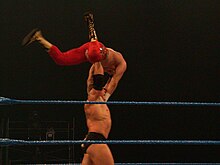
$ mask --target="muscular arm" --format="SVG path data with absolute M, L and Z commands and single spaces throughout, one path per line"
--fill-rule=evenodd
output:
M 97 90 L 93 88 L 93 75 L 102 74 L 104 74 L 104 71 L 102 66 L 100 62 L 97 62 L 93 64 L 90 69 L 89 74 L 87 81 L 87 86 L 88 100 L 91 101 L 96 101 L 99 97 L 104 95 L 104 90 Z
M 87 80 L 87 94 L 89 94 L 89 93 L 93 87 L 93 80 L 92 76 L 94 73 L 94 64 L 90 67 L 89 74 Z
M 127 65 L 125 61 L 121 55 L 121 60 L 120 58 L 121 62 L 117 65 L 115 72 L 115 73 L 111 79 L 110 82 L 109 81 L 105 88 L 107 92 L 111 95 L 115 90 L 116 89 L 118 84 L 124 73 L 126 71 Z

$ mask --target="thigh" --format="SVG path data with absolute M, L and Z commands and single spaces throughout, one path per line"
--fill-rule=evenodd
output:
M 87 150 L 87 152 L 89 155 L 93 163 L 97 165 L 103 165 L 103 162 L 106 165 L 114 165 L 114 162 L 112 154 L 107 144 L 92 144 Z
M 88 154 L 84 154 L 83 160 L 82 161 L 82 165 L 93 165 L 92 160 L 91 160 L 89 155 Z

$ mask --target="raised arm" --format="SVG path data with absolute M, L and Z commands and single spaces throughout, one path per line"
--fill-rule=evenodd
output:
M 105 98 L 106 102 L 108 99 L 113 93 L 117 87 L 119 82 L 127 68 L 127 64 L 122 55 L 120 53 L 119 62 L 117 66 L 116 65 L 115 73 L 114 73 L 112 78 L 111 79 L 105 87 L 106 91 Z
M 94 74 L 94 64 L 90 67 L 89 74 L 87 80 L 87 93 L 88 95 L 90 91 L 93 87 L 93 79 L 92 75 Z
M 93 64 L 90 69 L 89 74 L 87 81 L 87 86 L 88 100 L 91 101 L 97 101 L 98 98 L 104 96 L 104 92 L 103 88 L 105 84 L 104 79 L 104 70 L 100 62 L 97 62 Z

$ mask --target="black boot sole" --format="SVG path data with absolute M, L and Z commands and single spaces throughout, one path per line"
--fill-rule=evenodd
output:
M 32 40 L 31 40 L 37 31 L 41 31 L 37 28 L 34 29 L 26 35 L 22 41 L 22 46 L 26 46 L 33 42 Z

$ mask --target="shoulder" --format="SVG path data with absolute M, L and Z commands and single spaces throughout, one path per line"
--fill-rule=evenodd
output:
M 109 48 L 106 49 L 109 51 L 109 55 L 114 57 L 115 58 L 125 61 L 124 60 L 122 53 L 119 52 L 114 50 L 115 49 Z
M 113 48 L 108 48 L 109 52 L 110 59 L 114 59 L 116 65 L 121 67 L 123 69 L 121 70 L 126 70 L 127 66 L 127 65 L 126 61 L 121 53 L 112 49 Z

